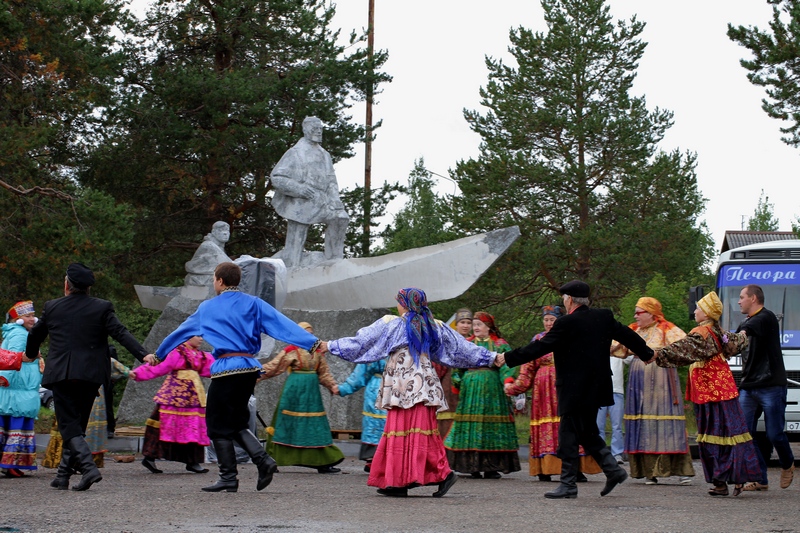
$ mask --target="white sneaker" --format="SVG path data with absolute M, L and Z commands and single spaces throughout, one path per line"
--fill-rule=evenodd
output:
M 692 484 L 693 480 L 692 477 L 686 476 L 681 476 L 679 479 L 679 483 L 682 485 L 688 485 Z
M 645 482 L 646 485 L 654 485 L 658 484 L 658 481 L 656 477 L 651 477 L 653 478 L 647 478 Z
M 620 465 L 624 464 L 624 460 L 621 454 L 619 454 L 614 456 L 615 460 L 616 460 L 618 465 Z

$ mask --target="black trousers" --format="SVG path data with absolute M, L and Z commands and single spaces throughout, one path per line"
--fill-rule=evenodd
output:
M 55 408 L 55 414 L 61 436 L 65 443 L 74 437 L 85 435 L 94 401 L 98 394 L 100 384 L 79 380 L 69 380 L 56 383 L 51 386 L 53 393 Z
M 232 440 L 235 434 L 243 430 L 249 429 L 250 413 L 248 403 L 253 392 L 258 375 L 258 371 L 217 377 L 212 379 L 208 389 L 206 411 L 206 420 L 209 439 L 225 439 Z
M 557 455 L 560 459 L 576 463 L 579 457 L 579 445 L 583 446 L 587 454 L 593 457 L 602 452 L 603 448 L 607 448 L 606 442 L 600 437 L 597 422 L 597 408 L 593 408 L 564 414 L 560 416 L 559 441 Z

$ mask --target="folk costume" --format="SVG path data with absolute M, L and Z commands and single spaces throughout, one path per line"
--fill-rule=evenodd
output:
M 476 477 L 496 478 L 500 477 L 499 472 L 510 473 L 520 470 L 518 451 L 519 445 L 511 402 L 504 392 L 503 385 L 506 378 L 513 378 L 517 372 L 504 365 L 500 368 L 494 367 L 455 369 L 452 374 L 453 385 L 459 390 L 459 402 L 452 427 L 444 442 L 449 463 L 453 470 L 470 474 Z M 485 338 L 471 336 L 467 340 L 492 352 L 505 353 L 511 349 L 507 342 L 500 337 L 492 316 L 483 312 L 476 312 L 473 317 L 489 326 L 490 334 Z
M 111 370 L 108 341 L 110 335 L 141 362 L 148 353 L 118 319 L 111 302 L 89 296 L 87 292 L 95 280 L 92 271 L 81 263 L 72 263 L 67 269 L 65 288 L 70 295 L 46 302 L 41 318 L 33 327 L 27 339 L 26 354 L 37 354 L 46 337 L 50 337 L 49 351 L 41 385 L 52 390 L 55 404 L 55 415 L 64 445 L 64 449 L 56 477 L 50 485 L 57 489 L 67 489 L 72 475 L 78 468 L 82 473 L 81 481 L 72 489 L 85 490 L 103 478 L 94 462 L 91 449 L 84 438 L 99 387 L 109 381 Z
M 454 385 L 452 379 L 454 370 L 446 366 L 436 363 L 432 363 L 435 371 L 440 380 L 448 406 L 447 410 L 443 411 L 437 413 L 437 422 L 439 431 L 443 441 L 447 437 L 454 421 L 458 403 L 459 391 Z M 473 315 L 472 311 L 467 308 L 461 308 L 456 310 L 453 321 L 449 325 L 458 332 L 458 323 L 463 320 L 468 320 L 470 323 L 470 332 Z M 470 333 L 467 333 L 464 338 L 471 337 Z
M 332 354 L 354 363 L 367 363 L 377 361 L 389 356 L 383 376 L 382 388 L 375 406 L 388 411 L 386 425 L 372 464 L 368 484 L 379 488 L 378 492 L 388 496 L 406 496 L 408 488 L 426 485 L 439 485 L 434 497 L 443 496 L 456 481 L 456 475 L 449 467 L 436 420 L 436 412 L 447 408 L 447 403 L 439 380 L 430 363 L 436 362 L 455 368 L 473 368 L 492 365 L 496 355 L 485 348 L 466 341 L 463 337 L 441 322 L 434 319 L 428 307 L 425 293 L 421 289 L 407 288 L 401 290 L 396 298 L 404 312 L 402 317 L 388 315 L 357 332 L 356 336 L 330 341 L 327 346 Z
M 267 429 L 267 450 L 279 466 L 291 465 L 315 468 L 321 473 L 336 473 L 340 470 L 333 467 L 345 459 L 340 449 L 333 444 L 331 430 L 320 392 L 320 384 L 332 392 L 337 383 L 330 371 L 323 352 L 319 350 L 312 352 L 290 344 L 263 366 L 262 378 L 270 378 L 288 372 L 283 388 L 270 425 Z M 305 329 L 311 329 L 309 324 L 302 322 L 298 324 Z
M 206 422 L 206 392 L 200 377 L 211 377 L 210 369 L 214 360 L 211 355 L 184 343 L 171 351 L 164 361 L 155 366 L 143 365 L 131 370 L 130 377 L 135 381 L 144 381 L 167 375 L 153 400 L 157 404 L 146 424 L 143 450 L 143 465 L 153 473 L 160 473 L 153 460 L 160 459 L 185 463 L 187 470 L 198 474 L 209 471 L 200 466 L 204 459 L 204 447 L 209 445 Z
M 590 289 L 587 284 L 576 280 L 565 284 L 559 289 L 566 302 L 573 302 L 570 313 L 556 320 L 552 328 L 544 337 L 521 348 L 515 349 L 505 354 L 506 363 L 513 367 L 553 353 L 557 378 L 558 412 L 560 419 L 557 456 L 563 461 L 559 488 L 544 495 L 549 498 L 577 498 L 577 478 L 580 446 L 597 461 L 606 476 L 606 484 L 600 496 L 607 494 L 628 477 L 626 471 L 619 467 L 604 440 L 600 438 L 596 421 L 598 407 L 613 404 L 613 390 L 608 357 L 612 340 L 622 343 L 646 360 L 652 359 L 653 352 L 638 335 L 615 320 L 611 311 L 606 309 L 593 309 L 580 302 L 588 301 Z
M 364 392 L 362 416 L 362 422 L 361 445 L 358 458 L 366 462 L 365 471 L 369 472 L 374 455 L 384 430 L 388 411 L 376 407 L 376 401 L 381 390 L 386 363 L 386 358 L 381 360 L 369 363 L 357 365 L 345 381 L 338 386 L 340 396 L 344 397 L 352 394 L 363 388 Z
M 4 469 L 8 477 L 21 477 L 25 471 L 36 471 L 36 449 L 34 423 L 38 415 L 40 405 L 39 390 L 42 378 L 43 360 L 21 363 L 19 370 L 10 370 L 0 371 L 0 469 Z M 2 325 L 2 348 L 14 352 L 24 352 L 29 331 L 22 325 L 20 316 L 34 312 L 33 302 L 29 301 L 15 303 L 8 313 L 9 319 L 14 321 Z
M 532 389 L 531 405 L 529 474 L 543 481 L 550 481 L 549 476 L 560 474 L 562 466 L 561 461 L 557 456 L 558 436 L 560 421 L 556 388 L 556 375 L 554 358 L 552 353 L 521 365 L 519 376 L 504 389 L 507 395 L 520 394 Z M 586 455 L 584 450 L 579 448 L 580 459 L 579 472 L 593 474 L 600 473 L 601 470 L 594 459 Z M 543 310 L 543 315 L 551 315 L 557 318 L 562 316 L 560 308 L 547 305 Z M 531 343 L 544 338 L 546 331 L 535 335 L 531 340 Z
M 698 430 L 697 441 L 706 481 L 715 485 L 708 491 L 712 495 L 728 495 L 727 484 L 736 484 L 734 495 L 741 493 L 743 483 L 761 480 L 761 473 L 755 447 L 738 400 L 739 392 L 727 362 L 728 357 L 741 351 L 747 343 L 746 333 L 725 332 L 720 329 L 718 320 L 722 312 L 722 304 L 713 291 L 698 302 L 698 306 L 705 312 L 709 319 L 700 323 L 685 338 L 658 350 L 657 365 L 667 368 L 690 365 L 685 399 L 693 401 Z
M 240 292 L 236 286 L 225 286 L 217 296 L 201 303 L 196 312 L 190 316 L 162 342 L 156 352 L 157 357 L 162 360 L 176 347 L 194 336 L 200 336 L 214 348 L 213 355 L 215 360 L 210 369 L 211 379 L 207 397 L 206 418 L 208 433 L 218 457 L 220 481 L 202 490 L 209 492 L 227 491 L 235 493 L 238 489 L 237 469 L 234 440 L 248 453 L 260 471 L 256 489 L 261 490 L 270 483 L 277 468 L 275 461 L 267 454 L 258 439 L 249 429 L 250 410 L 247 406 L 262 366 L 253 356 L 260 351 L 262 333 L 309 350 L 316 346 L 317 339 L 260 298 Z M 226 266 L 234 264 L 224 263 L 216 269 Z
M 634 358 L 630 365 L 625 403 L 625 450 L 629 457 L 631 478 L 646 478 L 649 484 L 657 483 L 657 477 L 682 476 L 682 483 L 691 482 L 687 478 L 695 475 L 689 450 L 684 408 L 679 377 L 675 368 L 662 368 L 656 365 L 645 365 L 639 358 Z M 641 328 L 634 322 L 629 327 L 639 335 L 652 350 L 657 350 L 685 337 L 685 333 L 674 324 L 665 319 L 659 301 L 652 297 L 639 298 L 636 305 L 653 315 L 654 323 Z M 625 346 L 613 349 L 612 354 L 618 357 L 625 357 L 631 353 Z

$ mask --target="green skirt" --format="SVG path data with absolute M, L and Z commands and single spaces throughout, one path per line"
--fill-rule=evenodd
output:
M 318 375 L 314 372 L 295 371 L 289 374 L 285 383 L 268 432 L 268 451 L 280 466 L 298 465 L 312 467 L 336 465 L 344 459 L 343 453 L 333 444 L 330 426 L 323 406 Z

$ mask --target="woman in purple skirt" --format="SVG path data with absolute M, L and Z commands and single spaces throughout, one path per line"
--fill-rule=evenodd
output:
M 745 482 L 760 480 L 761 475 L 754 444 L 738 400 L 738 391 L 727 361 L 733 354 L 740 352 L 747 342 L 746 334 L 721 331 L 718 322 L 724 307 L 714 291 L 697 302 L 695 318 L 699 325 L 684 338 L 658 350 L 656 362 L 660 367 L 690 366 L 687 384 L 686 398 L 694 403 L 698 430 L 697 441 L 706 481 L 713 484 L 708 491 L 711 496 L 726 496 L 730 493 L 727 484 L 735 484 L 733 495 L 738 497 Z

